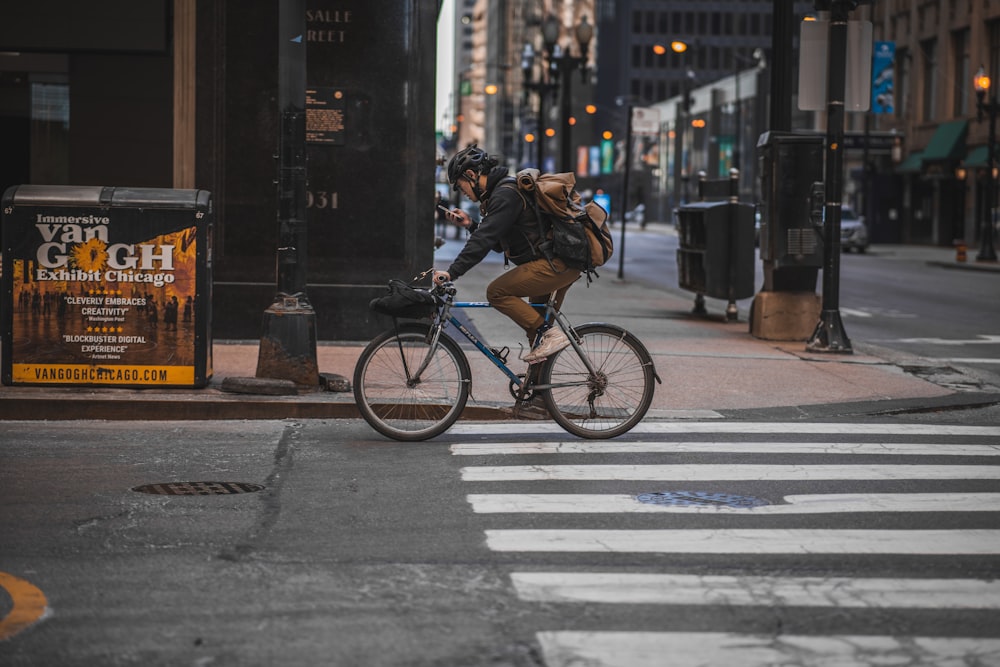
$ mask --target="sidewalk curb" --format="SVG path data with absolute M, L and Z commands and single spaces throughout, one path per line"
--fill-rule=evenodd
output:
M 161 421 L 320 419 L 361 419 L 352 393 L 340 394 L 321 393 L 293 396 L 250 396 L 246 394 L 230 394 L 207 388 L 208 395 L 188 393 L 175 395 L 160 393 L 154 396 L 110 400 L 106 392 L 138 393 L 131 390 L 107 390 L 99 395 L 82 396 L 65 395 L 54 401 L 51 394 L 32 396 L 6 396 L 0 403 L 0 421 L 51 421 L 84 420 L 128 421 L 153 419 Z M 746 421 L 765 419 L 798 420 L 840 417 L 876 416 L 978 409 L 1000 404 L 1000 393 L 955 393 L 936 398 L 899 399 L 744 409 L 721 409 L 713 411 L 723 419 Z M 467 404 L 459 421 L 514 421 L 509 405 Z M 646 416 L 647 421 L 668 421 L 691 419 L 685 413 L 705 411 L 677 410 L 669 417 Z

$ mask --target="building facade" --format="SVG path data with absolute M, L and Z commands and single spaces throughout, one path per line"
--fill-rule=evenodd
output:
M 1000 75 L 1000 1 L 934 0 L 916 3 L 903 0 L 884 0 L 858 13 L 873 21 L 875 38 L 895 44 L 894 88 L 895 105 L 893 114 L 873 114 L 872 127 L 895 132 L 902 137 L 894 171 L 897 176 L 893 200 L 879 207 L 873 196 L 874 216 L 898 220 L 900 242 L 951 246 L 957 239 L 970 244 L 981 241 L 984 220 L 995 204 L 986 201 L 987 179 L 995 178 L 986 165 L 989 117 L 979 118 L 973 79 L 980 66 L 993 81 Z
M 54 0 L 6 7 L 0 26 L 0 190 L 19 184 L 201 189 L 213 194 L 213 331 L 219 338 L 252 339 L 260 336 L 262 315 L 276 298 L 280 238 L 276 163 L 283 109 L 279 109 L 279 8 L 287 6 L 276 1 L 247 3 L 224 0 L 153 0 L 142 2 Z M 308 177 L 306 215 L 306 248 L 296 248 L 297 261 L 308 264 L 308 299 L 315 308 L 319 339 L 362 341 L 385 326 L 367 309 L 368 300 L 382 293 L 389 278 L 409 278 L 431 265 L 433 248 L 434 134 L 434 59 L 437 5 L 419 0 L 372 0 L 347 7 L 332 0 L 303 2 L 306 85 L 306 145 Z

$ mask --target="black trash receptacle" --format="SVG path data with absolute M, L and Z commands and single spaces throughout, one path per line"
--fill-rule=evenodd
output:
M 118 387 L 203 387 L 212 377 L 211 290 L 211 227 L 213 219 L 211 195 L 208 191 L 121 187 L 20 185 L 9 188 L 2 197 L 2 242 L 2 380 L 5 385 L 72 385 Z
M 703 295 L 732 302 L 754 295 L 754 210 L 752 205 L 726 201 L 711 201 L 685 204 L 677 209 L 679 247 L 677 251 L 678 279 L 679 287 Z

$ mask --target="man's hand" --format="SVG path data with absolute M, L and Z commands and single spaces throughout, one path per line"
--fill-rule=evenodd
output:
M 432 281 L 436 284 L 443 284 L 451 281 L 450 275 L 447 271 L 443 271 L 435 270 L 432 277 Z
M 464 228 L 469 228 L 472 221 L 468 214 L 462 210 L 457 208 L 447 211 L 450 221 L 457 226 Z

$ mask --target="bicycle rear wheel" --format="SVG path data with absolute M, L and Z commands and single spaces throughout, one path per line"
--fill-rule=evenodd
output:
M 592 323 L 576 327 L 575 331 L 581 342 L 581 347 L 597 372 L 591 374 L 574 347 L 567 347 L 549 358 L 542 367 L 541 385 L 552 387 L 540 391 L 554 420 L 567 431 L 580 437 L 594 439 L 612 438 L 628 432 L 644 417 L 653 400 L 655 372 L 651 356 L 641 342 L 631 333 L 615 325 Z
M 413 323 L 401 325 L 398 330 L 387 331 L 372 340 L 359 357 L 354 371 L 354 395 L 362 417 L 378 432 L 393 439 L 404 441 L 426 440 L 444 432 L 459 418 L 467 402 L 470 390 L 471 374 L 467 358 L 452 338 L 442 334 L 426 368 L 415 383 L 408 380 L 408 374 L 414 374 L 427 357 L 430 348 L 429 339 L 430 325 Z

